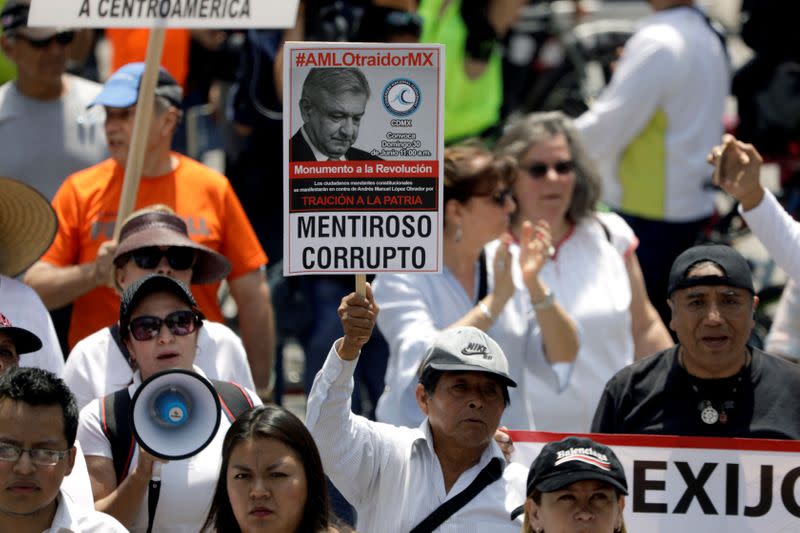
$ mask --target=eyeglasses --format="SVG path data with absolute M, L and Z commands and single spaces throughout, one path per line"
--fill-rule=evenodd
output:
M 32 463 L 41 466 L 53 466 L 57 464 L 66 456 L 69 450 L 56 450 L 41 448 L 32 448 L 28 449 L 4 442 L 0 442 L 0 461 L 11 462 L 17 462 L 20 458 L 23 452 L 27 452 Z
M 195 312 L 188 310 L 179 310 L 171 313 L 164 318 L 153 316 L 140 316 L 132 320 L 129 325 L 129 329 L 133 337 L 139 341 L 146 341 L 157 337 L 161 329 L 162 325 L 166 324 L 167 327 L 172 334 L 178 336 L 185 336 L 194 332 L 197 328 L 200 318 Z
M 558 175 L 565 175 L 574 170 L 574 162 L 571 160 L 563 160 L 551 165 L 540 162 L 533 163 L 526 169 L 527 173 L 532 177 L 536 179 L 540 179 L 546 176 L 551 167 Z
M 28 37 L 22 34 L 16 34 L 15 37 L 23 40 L 31 46 L 35 48 L 42 49 L 49 47 L 52 42 L 55 41 L 62 46 L 68 46 L 74 39 L 75 33 L 71 31 L 66 32 L 61 32 L 44 39 L 36 39 Z
M 511 199 L 513 196 L 511 189 L 504 189 L 487 196 L 493 203 L 500 207 L 504 207 L 509 199 Z
M 146 269 L 154 269 L 160 264 L 162 257 L 166 257 L 169 265 L 172 269 L 179 270 L 187 270 L 193 266 L 195 258 L 195 251 L 187 247 L 169 247 L 165 250 L 162 250 L 158 247 L 154 246 L 137 249 L 131 252 L 131 257 L 139 268 Z

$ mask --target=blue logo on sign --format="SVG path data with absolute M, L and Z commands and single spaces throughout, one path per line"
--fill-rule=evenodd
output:
M 386 86 L 383 92 L 383 104 L 386 110 L 391 114 L 398 117 L 406 117 L 412 115 L 419 107 L 421 100 L 421 93 L 419 87 L 412 80 L 401 78 L 390 81 Z

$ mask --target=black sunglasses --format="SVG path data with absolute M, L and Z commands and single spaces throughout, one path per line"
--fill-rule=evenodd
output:
M 31 46 L 35 48 L 42 49 L 49 47 L 52 42 L 55 41 L 61 46 L 65 46 L 69 44 L 74 40 L 75 34 L 72 30 L 65 32 L 61 32 L 44 39 L 36 39 L 28 37 L 22 34 L 17 34 L 15 37 L 23 40 Z
M 512 189 L 504 189 L 487 196 L 493 203 L 500 207 L 504 207 L 509 199 L 513 197 Z
M 162 326 L 164 323 L 172 334 L 178 336 L 185 336 L 195 332 L 201 319 L 194 311 L 186 310 L 181 310 L 170 313 L 164 318 L 153 316 L 140 316 L 132 320 L 129 325 L 129 329 L 133 337 L 139 341 L 145 341 L 150 340 L 158 336 Z
M 551 165 L 540 162 L 533 163 L 526 169 L 527 173 L 532 177 L 536 179 L 540 179 L 546 176 L 551 167 L 558 175 L 565 175 L 574 170 L 574 162 L 571 160 L 563 160 Z
M 195 259 L 195 252 L 192 248 L 173 246 L 163 250 L 156 246 L 137 249 L 131 252 L 130 256 L 138 267 L 144 269 L 154 269 L 160 264 L 162 257 L 166 257 L 169 265 L 172 269 L 179 270 L 187 270 L 193 266 Z

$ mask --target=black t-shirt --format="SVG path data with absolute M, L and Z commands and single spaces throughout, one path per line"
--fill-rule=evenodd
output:
M 599 402 L 592 425 L 592 433 L 649 434 L 717 437 L 722 436 L 800 440 L 800 366 L 751 347 L 752 361 L 736 376 L 717 380 L 699 379 L 689 375 L 677 360 L 679 345 L 637 362 L 619 371 L 607 384 Z M 706 424 L 700 414 L 710 404 L 718 414 L 724 412 L 723 423 Z

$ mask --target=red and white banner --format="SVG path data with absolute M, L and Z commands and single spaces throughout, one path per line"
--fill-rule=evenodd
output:
M 628 531 L 634 533 L 680 532 L 685 533 L 795 533 L 800 532 L 800 441 L 783 440 L 592 434 L 587 436 L 612 448 L 624 466 L 628 482 L 629 494 L 626 499 L 625 520 Z M 545 443 L 561 439 L 569 435 L 543 432 L 511 431 L 515 449 L 513 460 L 529 466 Z

